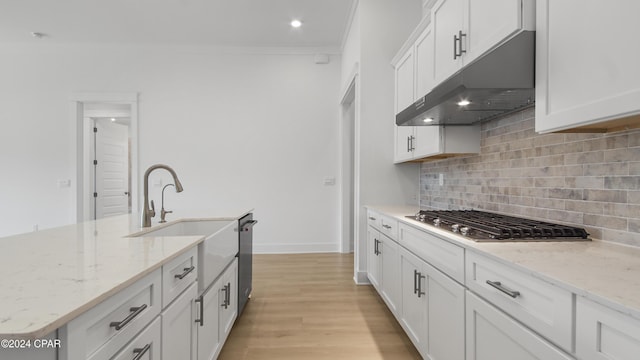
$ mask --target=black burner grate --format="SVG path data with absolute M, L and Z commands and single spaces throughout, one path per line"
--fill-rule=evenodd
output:
M 431 224 L 437 224 L 441 227 L 447 227 L 458 224 L 456 231 L 465 226 L 464 234 L 477 239 L 486 238 L 498 240 L 517 239 L 527 240 L 532 239 L 556 239 L 561 238 L 588 239 L 588 233 L 582 228 L 574 227 L 529 219 L 475 210 L 436 210 L 432 211 L 422 210 L 412 218 Z

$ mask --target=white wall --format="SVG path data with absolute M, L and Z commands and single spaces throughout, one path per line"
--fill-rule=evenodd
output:
M 389 1 L 385 0 L 359 0 L 355 18 L 343 47 L 343 89 L 350 79 L 344 77 L 346 67 L 347 76 L 355 61 L 359 62 L 359 70 L 357 86 L 359 93 L 356 97 L 359 109 L 356 113 L 356 128 L 358 140 L 356 152 L 359 177 L 359 214 L 356 220 L 358 228 L 357 251 L 355 277 L 357 281 L 363 281 L 366 267 L 366 213 L 362 206 L 380 204 L 399 204 L 418 203 L 419 181 L 419 166 L 415 164 L 393 165 L 394 143 L 394 74 L 390 62 L 419 21 L 422 13 L 422 0 Z
M 180 218 L 180 214 L 200 210 L 218 214 L 229 208 L 254 208 L 259 224 L 255 230 L 255 246 L 257 251 L 337 251 L 339 247 L 337 212 L 339 202 L 337 186 L 323 186 L 323 177 L 338 175 L 338 132 L 337 109 L 341 76 L 340 57 L 332 56 L 329 65 L 315 65 L 313 54 L 258 54 L 216 51 L 202 48 L 135 48 L 127 46 L 31 46 L 11 45 L 0 49 L 0 117 L 3 129 L 0 141 L 0 162 L 3 172 L 0 189 L 0 236 L 32 230 L 32 224 L 49 227 L 75 222 L 72 188 L 57 188 L 57 179 L 73 179 L 75 165 L 72 115 L 69 108 L 69 95 L 75 92 L 140 92 L 139 121 L 140 177 L 149 164 L 166 163 L 176 170 L 185 188 L 183 193 L 166 192 L 166 208 L 174 211 L 168 218 Z M 158 212 L 160 206 L 159 187 L 151 189 Z M 167 181 L 171 178 L 158 172 Z

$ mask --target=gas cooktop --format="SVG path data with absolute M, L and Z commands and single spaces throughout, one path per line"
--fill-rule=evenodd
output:
M 407 217 L 469 238 L 476 241 L 589 241 L 588 234 L 584 228 L 563 225 L 517 217 L 475 210 L 421 210 L 417 214 Z

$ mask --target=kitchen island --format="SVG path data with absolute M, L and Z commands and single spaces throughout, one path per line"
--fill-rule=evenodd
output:
M 161 268 L 189 252 L 193 252 L 206 237 L 202 236 L 145 236 L 140 233 L 168 226 L 179 221 L 203 219 L 200 215 L 147 228 L 141 228 L 139 214 L 112 217 L 30 233 L 0 238 L 0 271 L 3 275 L 0 280 L 0 339 L 5 340 L 35 341 L 46 337 L 57 338 L 56 332 L 73 320 L 141 280 L 160 272 Z M 208 216 L 204 219 L 232 222 L 252 211 L 248 209 L 228 212 L 222 216 Z M 5 359 L 6 354 L 19 354 L 23 351 L 12 346 L 0 348 L 0 358 Z M 70 346 L 63 343 L 61 347 Z

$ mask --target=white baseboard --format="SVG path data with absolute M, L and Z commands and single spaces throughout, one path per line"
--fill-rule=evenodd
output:
M 340 253 L 340 243 L 322 243 L 300 244 L 257 244 L 253 243 L 253 253 L 258 254 L 272 254 L 317 253 Z
M 369 278 L 368 280 L 367 272 L 365 271 L 359 271 L 355 273 L 354 280 L 357 285 L 369 285 L 370 283 Z

